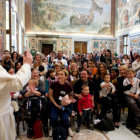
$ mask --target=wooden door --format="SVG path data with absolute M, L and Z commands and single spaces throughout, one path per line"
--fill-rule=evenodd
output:
M 81 53 L 81 49 L 82 45 L 81 42 L 75 42 L 75 46 L 74 44 L 75 49 L 75 53 Z
M 74 50 L 75 53 L 86 54 L 87 52 L 87 42 L 75 42 L 74 48 L 75 52 Z
M 87 52 L 87 42 L 82 42 L 82 54 L 86 54 Z
M 42 44 L 42 52 L 45 56 L 49 54 L 50 54 L 51 51 L 53 51 L 53 44 Z

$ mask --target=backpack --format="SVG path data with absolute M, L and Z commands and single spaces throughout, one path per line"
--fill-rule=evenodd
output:
M 43 137 L 42 127 L 42 123 L 41 120 L 37 119 L 33 126 L 34 136 L 34 138 L 38 138 Z
M 95 127 L 95 128 L 101 131 L 105 131 L 106 132 L 115 130 L 115 128 L 112 122 L 111 123 L 111 119 L 110 121 L 106 116 L 105 118 L 103 118 L 100 122 L 93 126 Z
M 68 135 L 68 129 L 63 126 L 62 124 L 58 124 L 55 128 L 52 133 L 53 139 L 54 140 L 66 140 Z

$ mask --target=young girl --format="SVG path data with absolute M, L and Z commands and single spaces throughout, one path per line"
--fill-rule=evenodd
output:
M 68 81 L 71 82 L 72 86 L 73 86 L 76 81 L 79 77 L 79 72 L 77 68 L 72 71 L 71 72 L 68 78 Z
M 46 75 L 45 88 L 46 93 L 49 93 L 49 90 L 50 86 L 52 83 L 57 81 L 57 78 L 55 70 L 51 68 L 52 69 L 49 69 Z
M 93 102 L 92 97 L 89 93 L 89 86 L 85 84 L 82 86 L 82 98 L 78 100 L 78 111 L 80 116 L 78 122 L 78 126 L 76 130 L 78 132 L 79 132 L 81 124 L 82 124 L 85 119 L 85 121 L 88 129 L 94 130 L 93 129 L 93 128 L 91 120 L 92 120 L 91 117 L 93 109 Z

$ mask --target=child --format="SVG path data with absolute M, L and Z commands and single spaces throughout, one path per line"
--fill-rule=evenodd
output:
M 46 75 L 45 88 L 46 93 L 49 93 L 49 88 L 52 83 L 57 81 L 57 78 L 55 70 L 52 68 L 50 69 L 49 69 Z
M 96 69 L 95 62 L 91 59 L 89 60 L 88 61 L 88 71 L 91 72 L 93 77 L 94 77 L 94 76 L 97 72 L 97 67 Z
M 100 85 L 101 87 L 100 94 L 100 98 L 104 97 L 108 97 L 106 96 L 111 93 L 112 94 L 114 94 L 115 90 L 115 86 L 110 82 L 110 75 L 108 74 L 107 73 L 104 77 L 104 83 L 103 81 Z
M 125 86 L 129 85 L 130 84 L 133 86 L 129 89 L 131 90 L 126 90 L 124 93 L 129 96 L 134 98 L 138 98 L 137 97 L 139 93 L 139 86 L 140 80 L 138 78 L 134 77 L 135 75 L 135 71 L 134 70 L 130 68 L 130 69 L 127 70 L 127 78 L 124 79 L 123 84 Z
M 127 78 L 124 79 L 123 84 L 125 86 L 127 86 L 131 84 L 133 86 L 129 89 L 131 90 L 127 90 L 123 92 L 127 95 L 125 96 L 128 106 L 128 117 L 127 121 L 129 124 L 130 125 L 134 127 L 136 127 L 137 123 L 140 119 L 140 80 L 134 77 L 135 75 L 135 71 L 132 69 L 128 69 L 127 72 Z
M 91 117 L 93 109 L 93 102 L 92 97 L 89 93 L 89 86 L 87 85 L 83 85 L 82 87 L 82 91 L 81 95 L 82 95 L 81 99 L 78 100 L 78 111 L 80 116 L 78 122 L 78 126 L 76 130 L 78 132 L 79 132 L 81 124 L 82 124 L 85 119 L 85 122 L 87 126 L 88 129 L 93 130 L 93 128 L 91 120 L 92 120 Z
M 118 109 L 116 101 L 115 96 L 113 96 L 115 91 L 115 87 L 110 81 L 110 75 L 108 74 L 107 73 L 104 77 L 104 82 L 103 82 L 100 84 L 101 88 L 100 93 L 99 91 L 100 95 L 100 101 L 102 105 L 101 114 L 100 112 L 99 119 L 100 119 L 104 118 L 107 112 L 107 110 L 113 108 L 113 121 L 116 128 L 119 128 L 118 117 Z
M 62 98 L 61 104 L 63 109 L 67 111 L 68 111 L 69 115 L 75 116 L 74 115 L 72 112 L 73 107 L 72 103 L 75 103 L 76 101 L 74 98 L 74 94 L 75 93 L 71 92 L 69 93 Z

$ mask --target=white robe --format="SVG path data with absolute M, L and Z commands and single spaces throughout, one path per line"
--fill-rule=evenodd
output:
M 16 75 L 11 75 L 6 72 L 6 69 L 5 71 L 1 65 L 0 68 L 0 140 L 15 140 L 16 135 L 15 126 L 15 120 L 14 118 L 12 109 L 10 105 L 11 103 L 11 99 L 10 92 L 15 92 L 23 89 L 21 88 L 28 82 L 31 77 L 31 72 L 29 64 L 24 64 L 20 70 L 18 71 Z

